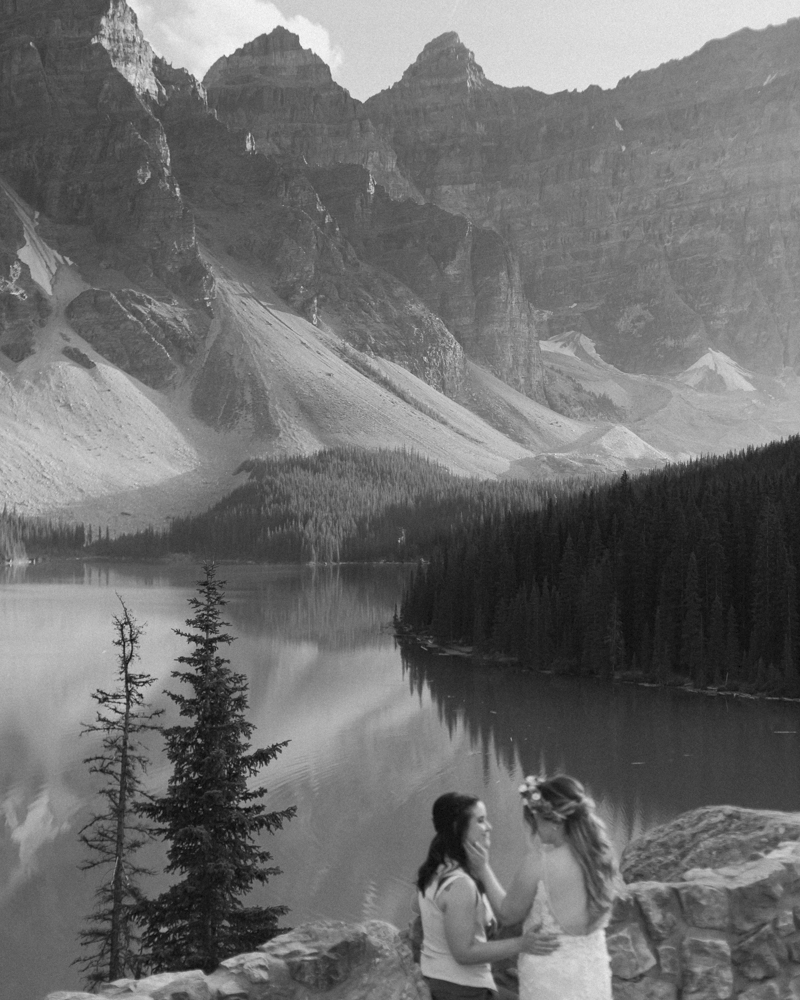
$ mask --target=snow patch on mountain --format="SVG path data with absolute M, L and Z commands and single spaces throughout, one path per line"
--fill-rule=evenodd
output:
M 71 263 L 41 239 L 36 230 L 36 219 L 32 219 L 18 195 L 0 178 L 0 189 L 10 201 L 23 226 L 25 238 L 25 243 L 17 252 L 18 259 L 28 266 L 31 278 L 47 296 L 51 296 L 53 292 L 53 279 L 60 266 Z
M 591 339 L 577 331 L 567 331 L 540 342 L 540 350 L 569 355 L 575 357 L 587 357 L 599 364 L 606 364 L 596 351 L 594 343 Z
M 755 387 L 749 380 L 748 373 L 729 357 L 720 351 L 711 349 L 676 378 L 680 381 L 701 391 L 719 392 L 730 391 L 739 391 L 752 392 L 757 391 Z

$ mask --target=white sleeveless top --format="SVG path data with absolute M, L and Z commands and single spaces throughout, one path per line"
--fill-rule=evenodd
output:
M 448 947 L 444 927 L 444 914 L 436 900 L 444 888 L 458 878 L 472 878 L 460 867 L 440 868 L 435 874 L 424 893 L 418 894 L 420 912 L 423 929 L 423 940 L 420 957 L 420 967 L 424 976 L 468 986 L 496 990 L 489 963 L 463 964 L 456 961 Z M 482 894 L 475 905 L 475 939 L 480 942 L 486 942 L 486 926 L 495 919 L 487 898 Z

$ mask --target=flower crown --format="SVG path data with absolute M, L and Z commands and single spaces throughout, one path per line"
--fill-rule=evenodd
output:
M 575 801 L 571 801 L 558 808 L 543 797 L 540 787 L 547 779 L 539 776 L 526 776 L 524 783 L 520 785 L 518 790 L 525 803 L 525 807 L 531 812 L 539 814 L 542 818 L 551 822 L 562 823 L 587 803 L 585 797 Z

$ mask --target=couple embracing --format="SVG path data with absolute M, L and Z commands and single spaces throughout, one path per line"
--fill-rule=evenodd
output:
M 423 933 L 420 964 L 434 1000 L 490 1000 L 497 992 L 490 963 L 518 956 L 520 1000 L 611 1000 L 611 976 L 604 929 L 609 916 L 618 876 L 614 856 L 604 827 L 582 785 L 567 775 L 548 778 L 528 777 L 519 789 L 529 845 L 525 858 L 506 893 L 489 864 L 490 825 L 483 802 L 473 797 L 450 792 L 439 797 L 433 805 L 433 820 L 436 833 L 417 878 L 417 898 Z M 521 936 L 492 940 L 496 916 L 504 926 L 522 923 Z

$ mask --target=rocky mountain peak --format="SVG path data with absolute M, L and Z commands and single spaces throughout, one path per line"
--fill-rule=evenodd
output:
M 268 155 L 288 155 L 313 166 L 353 163 L 363 166 L 393 197 L 421 200 L 421 196 L 398 168 L 395 152 L 375 130 L 361 104 L 333 79 L 329 68 L 312 50 L 301 47 L 299 36 L 278 26 L 270 34 L 263 34 L 213 65 L 204 79 L 209 105 L 229 127 L 250 133 L 256 149 Z
M 142 95 L 146 94 L 157 101 L 160 95 L 158 84 L 153 71 L 154 52 L 140 30 L 135 12 L 130 8 L 124 0 L 109 0 L 100 18 L 99 29 L 92 41 L 100 43 L 108 52 L 113 66 Z
M 330 70 L 326 63 L 310 49 L 301 47 L 299 36 L 279 25 L 270 33 L 261 35 L 238 49 L 230 56 L 223 56 L 214 63 L 206 74 L 203 83 L 208 90 L 233 84 L 239 86 L 247 84 L 274 85 L 284 88 L 330 88 L 333 84 Z
M 457 33 L 451 31 L 443 34 L 427 43 L 416 60 L 404 73 L 401 82 L 411 85 L 424 82 L 430 85 L 454 87 L 468 90 L 485 88 L 488 83 L 482 69 L 475 60 L 474 53 L 462 43 Z

